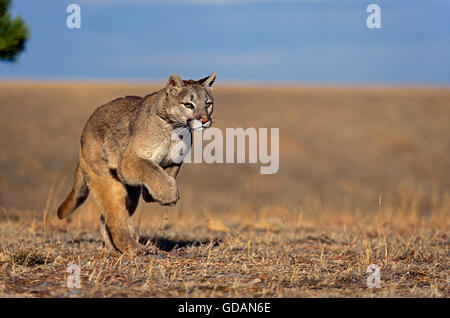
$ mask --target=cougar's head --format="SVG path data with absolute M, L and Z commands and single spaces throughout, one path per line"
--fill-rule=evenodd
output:
M 167 102 L 164 111 L 164 116 L 167 121 L 175 126 L 182 127 L 188 127 L 194 130 L 199 130 L 210 127 L 212 123 L 211 117 L 214 105 L 212 93 L 212 86 L 215 80 L 216 74 L 213 74 L 197 81 L 191 80 L 182 80 L 178 75 L 174 74 L 169 76 L 166 87 L 166 96 Z

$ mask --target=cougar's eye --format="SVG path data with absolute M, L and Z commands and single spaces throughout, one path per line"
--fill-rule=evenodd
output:
M 194 109 L 194 105 L 192 103 L 186 102 L 188 103 L 183 103 L 184 106 L 189 109 Z

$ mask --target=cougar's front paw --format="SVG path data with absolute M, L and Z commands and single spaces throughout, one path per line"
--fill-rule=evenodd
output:
M 171 206 L 175 205 L 179 198 L 178 187 L 177 189 L 177 184 L 174 178 L 169 176 L 169 181 L 166 188 L 164 192 L 164 196 L 162 198 L 160 202 L 163 205 L 167 205 Z
M 179 196 L 176 182 L 174 178 L 169 176 L 168 175 L 167 182 L 163 183 L 165 184 L 151 193 L 152 197 L 161 204 L 163 205 L 167 205 L 171 206 L 175 205 L 179 198 Z

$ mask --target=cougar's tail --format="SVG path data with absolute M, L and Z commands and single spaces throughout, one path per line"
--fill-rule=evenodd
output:
M 73 188 L 65 200 L 58 209 L 57 214 L 60 219 L 64 218 L 72 213 L 85 201 L 89 194 L 89 189 L 86 182 L 84 175 L 79 163 L 78 163 L 75 171 Z

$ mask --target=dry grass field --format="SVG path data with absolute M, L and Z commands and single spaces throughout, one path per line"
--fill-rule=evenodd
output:
M 276 127 L 280 128 L 280 169 L 276 175 L 259 174 L 260 164 L 185 164 L 178 177 L 181 199 L 175 207 L 166 208 L 141 201 L 133 219 L 143 243 L 154 244 L 161 249 L 157 255 L 132 258 L 104 250 L 99 229 L 99 212 L 91 198 L 67 221 L 57 220 L 56 209 L 70 189 L 83 125 L 92 111 L 98 106 L 120 96 L 149 94 L 161 85 L 133 83 L 4 83 L 0 84 L 0 297 L 449 297 L 450 125 L 450 90 L 442 88 L 330 87 L 237 86 L 217 84 L 215 91 L 214 127 Z M 81 289 L 67 289 L 68 265 L 73 263 L 81 266 Z M 368 289 L 366 267 L 375 263 L 381 267 L 381 287 Z

